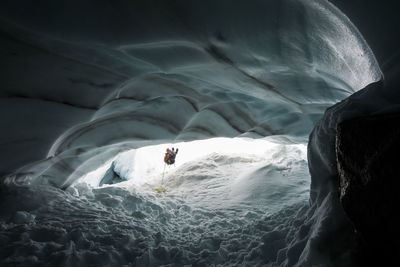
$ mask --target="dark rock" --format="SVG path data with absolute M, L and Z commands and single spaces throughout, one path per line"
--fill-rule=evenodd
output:
M 310 135 L 308 147 L 308 161 L 311 178 L 310 201 L 313 205 L 321 206 L 332 196 L 331 206 L 335 207 L 330 218 L 345 229 L 352 228 L 352 232 L 342 230 L 338 227 L 325 233 L 329 240 L 345 240 L 339 246 L 348 252 L 354 260 L 351 266 L 392 266 L 390 260 L 397 256 L 399 235 L 395 225 L 397 221 L 390 222 L 395 216 L 399 202 L 394 191 L 399 186 L 388 186 L 386 178 L 390 173 L 396 171 L 398 157 L 395 153 L 399 150 L 398 140 L 389 145 L 389 140 L 393 134 L 392 128 L 400 127 L 398 119 L 400 112 L 400 93 L 397 76 L 393 79 L 371 84 L 342 101 L 327 109 L 323 117 L 317 124 Z M 373 203 L 379 203 L 380 200 L 389 205 L 382 208 L 378 205 L 374 209 L 364 208 Z M 385 150 L 381 150 L 380 141 L 388 142 Z M 348 192 L 363 192 L 357 195 L 351 194 L 344 196 Z M 366 189 L 365 181 L 374 180 Z M 338 138 L 338 145 L 340 151 L 336 151 L 336 138 Z M 388 188 L 393 190 L 391 194 L 386 192 Z M 377 176 L 385 178 L 375 181 Z M 354 179 L 344 179 L 345 175 Z M 386 187 L 380 186 L 384 180 Z M 358 187 L 353 181 L 359 182 Z M 379 194 L 385 194 L 384 199 Z M 394 173 L 390 177 L 397 177 Z M 352 239 L 356 242 L 351 245 Z M 387 214 L 386 218 L 381 214 Z M 338 137 L 337 131 L 341 132 Z M 392 179 L 393 184 L 397 181 Z M 380 187 L 385 189 L 375 189 Z
M 397 256 L 400 251 L 400 220 L 398 214 L 400 199 L 400 167 L 399 157 L 400 145 L 400 113 L 355 118 L 341 122 L 337 125 L 336 145 L 337 165 L 339 177 L 339 192 L 340 200 L 345 212 L 353 223 L 356 230 L 365 244 L 367 251 L 375 253 L 377 258 L 386 260 Z

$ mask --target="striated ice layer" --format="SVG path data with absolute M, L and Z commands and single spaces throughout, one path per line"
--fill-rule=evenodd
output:
M 8 99 L 1 106 L 5 119 L 7 112 L 28 116 L 33 125 L 26 125 L 23 120 L 16 120 L 11 132 L 1 132 L 3 150 L 16 149 L 27 158 L 20 162 L 2 155 L 3 173 L 8 173 L 25 164 L 44 157 L 50 146 L 49 156 L 71 153 L 81 155 L 85 151 L 128 140 L 190 140 L 220 136 L 234 137 L 242 135 L 255 137 L 284 134 L 306 136 L 326 108 L 381 77 L 381 72 L 371 51 L 358 31 L 344 15 L 327 1 L 256 1 L 251 5 L 242 0 L 233 4 L 228 1 L 155 1 L 132 4 L 122 1 L 110 6 L 107 1 L 86 1 L 78 5 L 62 1 L 57 8 L 50 3 L 24 3 L 33 11 L 24 15 L 16 2 L 6 1 L 2 10 L 1 37 L 5 53 L 3 61 L 7 66 L 0 74 L 6 90 L 1 94 Z M 32 143 L 31 138 L 37 128 L 46 130 L 46 138 Z M 21 148 L 26 144 L 33 148 L 28 150 Z M 49 16 L 53 19 L 53 23 L 48 23 Z M 20 79 L 20 73 L 24 73 L 24 79 Z M 23 104 L 25 108 L 21 110 L 18 106 Z
M 306 146 L 309 134 L 325 109 L 381 77 L 381 72 L 371 51 L 359 32 L 344 15 L 327 1 L 277 0 L 267 1 L 189 1 L 88 1 L 76 3 L 68 1 L 32 3 L 26 0 L 22 11 L 19 2 L 5 1 L 1 10 L 1 45 L 7 67 L 0 74 L 5 90 L 1 92 L 1 115 L 9 130 L 0 132 L 2 150 L 16 153 L 1 153 L 2 169 L 0 223 L 0 256 L 2 265 L 51 266 L 107 266 L 211 265 L 276 266 L 350 265 L 347 240 L 329 241 L 333 234 L 342 225 L 334 215 L 338 208 L 332 200 L 334 192 L 322 186 L 316 189 L 324 193 L 324 201 L 309 203 L 310 178 L 307 165 Z M 176 165 L 166 168 L 164 176 L 163 154 L 166 147 L 179 147 Z M 158 195 L 153 189 L 162 184 L 168 192 Z

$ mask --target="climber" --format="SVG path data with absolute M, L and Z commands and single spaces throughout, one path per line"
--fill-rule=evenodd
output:
M 173 164 L 175 163 L 175 159 L 176 155 L 178 152 L 178 147 L 175 151 L 173 147 L 171 151 L 168 147 L 167 149 L 164 157 L 164 162 L 169 165 Z

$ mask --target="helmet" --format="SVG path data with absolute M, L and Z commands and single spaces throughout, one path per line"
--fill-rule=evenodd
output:
M 167 148 L 166 151 L 169 152 L 170 150 L 171 149 Z

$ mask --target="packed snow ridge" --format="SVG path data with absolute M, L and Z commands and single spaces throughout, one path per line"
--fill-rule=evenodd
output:
M 379 66 L 365 41 L 346 16 L 327 1 L 259 1 L 250 5 L 244 1 L 146 1 L 132 3 L 117 1 L 111 5 L 106 1 L 85 1 L 77 7 L 68 2 L 58 3 L 56 9 L 49 3 L 25 3 L 31 14 L 21 14 L 15 3 L 7 3 L 1 14 L 1 38 L 6 68 L 1 75 L 5 90 L 1 96 L 1 109 L 13 113 L 11 117 L 0 111 L 10 130 L 0 133 L 2 150 L 14 152 L 1 154 L 3 179 L 1 189 L 0 237 L 1 261 L 3 265 L 50 266 L 90 265 L 133 266 L 183 265 L 306 266 L 322 264 L 351 264 L 346 252 L 347 240 L 328 241 L 342 226 L 340 211 L 332 192 L 321 183 L 310 191 L 324 192 L 319 201 L 309 201 L 310 177 L 307 164 L 306 147 L 309 133 L 327 108 L 381 77 Z M 166 147 L 180 148 L 175 165 L 165 167 L 162 160 Z M 154 190 L 165 178 L 167 193 L 158 195 Z

